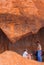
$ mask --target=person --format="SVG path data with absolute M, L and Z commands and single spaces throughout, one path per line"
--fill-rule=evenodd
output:
M 28 55 L 28 59 L 30 59 L 31 61 L 32 57 L 32 53 L 29 53 Z
M 37 46 L 36 57 L 39 62 L 42 62 L 42 49 L 41 45 L 39 41 L 37 41 Z
M 24 50 L 23 56 L 24 58 L 28 58 L 28 50 L 26 50 L 28 49 Z

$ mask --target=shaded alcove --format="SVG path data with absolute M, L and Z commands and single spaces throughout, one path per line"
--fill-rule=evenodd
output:
M 30 51 L 35 52 L 36 50 L 36 41 L 38 41 L 39 40 L 42 47 L 43 52 L 44 50 L 44 27 L 40 29 L 36 34 L 30 33 L 28 33 L 20 38 L 20 39 L 15 42 L 15 44 L 10 44 L 10 50 L 16 51 L 18 53 L 22 55 L 24 49 L 28 49 L 28 51 Z
M 36 51 L 36 45 L 34 39 L 35 35 L 34 37 L 34 33 L 33 35 L 31 31 L 30 33 L 27 33 L 27 34 L 23 36 L 13 44 L 10 45 L 11 50 L 10 48 L 10 50 L 14 51 L 22 55 L 23 51 L 26 49 L 28 49 L 28 52 L 32 52 Z
M 40 30 L 38 31 L 38 35 L 40 42 L 40 43 L 42 47 L 42 52 L 43 60 L 44 62 L 44 27 L 40 28 Z
M 28 52 L 30 52 L 30 51 L 34 54 L 36 50 L 36 41 L 39 40 L 42 47 L 43 53 L 44 56 L 44 53 L 44 27 L 42 27 L 36 34 L 32 34 L 32 32 L 28 33 L 27 34 L 23 36 L 18 40 L 14 43 L 11 42 L 3 31 L 0 29 L 0 53 L 4 52 L 5 50 L 9 50 L 14 51 L 22 55 L 24 50 L 24 49 L 28 49 Z M 43 57 L 43 61 L 44 59 L 44 57 Z
M 0 31 L 0 53 L 5 52 L 3 51 L 9 50 L 9 45 L 10 41 L 7 37 L 6 35 L 2 30 L 1 28 Z
M 42 49 L 44 52 L 44 27 L 40 28 L 40 30 L 38 31 L 38 35 L 40 42 L 41 46 L 42 44 Z
M 39 40 L 42 47 L 43 55 L 44 55 L 44 27 L 42 27 L 36 34 L 28 33 L 25 35 L 21 37 L 23 38 L 21 38 L 14 43 L 16 44 L 10 44 L 10 50 L 14 51 L 22 55 L 24 51 L 24 49 L 28 49 L 28 54 L 30 52 L 34 53 L 33 54 L 35 58 L 36 47 L 37 49 L 36 45 L 37 47 L 36 42 L 37 41 Z M 43 58 L 44 61 L 44 56 Z
M 10 42 L 10 41 L 4 32 L 0 29 L 0 46 L 2 49 L 1 44 L 3 46 L 4 50 L 6 49 L 15 51 L 20 53 L 21 55 L 22 53 L 22 51 L 27 48 L 28 50 L 32 50 L 35 51 L 36 45 L 35 41 L 36 42 L 38 40 L 39 40 L 42 46 L 43 52 L 44 50 L 44 27 L 40 29 L 36 34 L 28 33 L 20 38 L 20 39 L 15 42 L 14 44 Z M 6 46 L 7 46 L 7 47 L 6 48 Z

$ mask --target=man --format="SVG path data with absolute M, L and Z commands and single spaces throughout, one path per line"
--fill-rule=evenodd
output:
M 39 62 L 42 62 L 42 48 L 39 41 L 37 41 L 37 46 L 36 57 Z

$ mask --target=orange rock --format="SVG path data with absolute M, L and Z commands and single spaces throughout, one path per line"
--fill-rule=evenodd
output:
M 25 35 L 26 35 L 26 34 L 31 32 L 35 34 L 36 33 L 37 33 L 40 28 L 43 27 L 44 27 L 44 1 L 43 0 L 37 1 L 39 0 L 18 0 L 20 1 L 16 0 L 0 0 L 0 27 L 7 36 L 9 39 L 13 41 L 14 40 L 15 42 L 17 38 L 18 39 Z
M 28 34 L 29 36 L 31 32 L 31 34 L 36 34 L 40 29 L 40 28 L 44 27 L 44 1 L 42 0 L 0 0 L 0 28 L 5 34 L 9 39 L 11 41 L 13 42 L 11 43 L 15 43 L 15 42 L 23 37 L 26 37 L 27 36 L 28 41 L 29 39 L 28 38 Z M 33 42 L 32 39 L 30 40 Z M 2 38 L 4 38 L 3 35 Z M 34 41 L 35 39 L 36 38 L 33 39 Z M 24 43 L 24 42 L 25 41 L 21 42 Z M 28 43 L 27 41 L 26 45 Z M 38 36 L 36 37 L 38 38 Z M 40 37 L 42 38 L 42 36 Z M 0 35 L 1 35 L 1 34 L 0 33 Z M 43 35 L 44 35 L 44 34 L 43 33 Z M 0 36 L 0 38 L 1 38 L 1 37 Z M 30 38 L 31 38 L 31 37 L 30 36 Z M 39 39 L 37 39 L 37 40 L 38 40 Z M 41 42 L 41 39 L 40 40 Z M 3 39 L 3 41 L 4 41 L 4 40 Z M 42 40 L 42 41 L 43 41 L 44 40 Z M 21 46 L 22 46 L 22 45 L 21 44 Z
M 23 57 L 16 53 L 11 51 L 5 51 L 4 53 L 0 54 L 0 65 L 44 65 L 44 63 L 41 63 L 36 61 L 23 58 Z

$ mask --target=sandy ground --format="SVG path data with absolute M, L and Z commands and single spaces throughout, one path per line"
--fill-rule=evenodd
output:
M 11 51 L 5 51 L 4 53 L 0 54 L 0 65 L 44 65 L 43 61 L 42 63 L 36 61 L 23 58 L 23 57 L 16 53 Z

